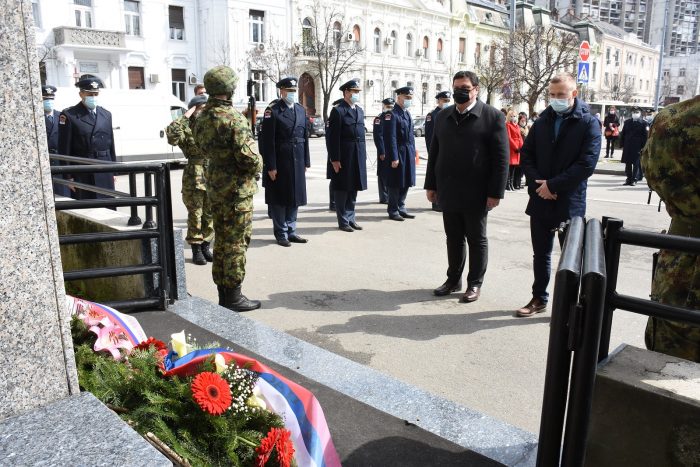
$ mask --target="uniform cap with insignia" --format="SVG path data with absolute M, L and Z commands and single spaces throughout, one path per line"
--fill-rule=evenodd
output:
M 238 78 L 234 70 L 229 67 L 221 65 L 213 68 L 207 71 L 203 80 L 204 85 L 210 95 L 217 96 L 215 95 L 232 94 L 235 90 L 238 82 Z
M 438 93 L 437 93 L 435 97 L 435 99 L 451 99 L 452 96 L 450 91 L 442 91 Z
M 352 79 L 341 85 L 339 89 L 342 91 L 349 90 L 361 90 L 360 83 L 359 79 Z
M 415 93 L 413 87 L 409 86 L 405 86 L 397 89 L 395 91 L 397 95 L 406 95 L 411 96 Z
M 82 91 L 94 92 L 98 92 L 100 88 L 104 88 L 104 85 L 101 79 L 95 76 L 89 75 L 82 75 L 79 79 L 74 85 Z
M 385 105 L 393 105 L 395 104 L 395 100 L 393 98 L 389 97 L 382 100 L 382 104 Z
M 189 101 L 188 108 L 189 109 L 195 106 L 201 105 L 206 103 L 208 99 L 209 98 L 205 95 L 199 95 L 194 97 Z
M 277 82 L 276 87 L 280 89 L 296 89 L 297 87 L 297 78 L 293 77 L 286 77 Z
M 54 99 L 57 88 L 51 85 L 43 85 L 42 88 L 42 95 L 43 99 Z

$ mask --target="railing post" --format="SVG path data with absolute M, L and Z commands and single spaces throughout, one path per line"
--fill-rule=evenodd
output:
M 145 206 L 146 216 L 146 220 L 143 225 L 142 229 L 152 229 L 156 228 L 156 224 L 153 220 L 153 213 L 152 206 Z M 144 181 L 145 197 L 149 197 L 153 196 L 152 175 L 150 172 L 144 172 Z
M 606 290 L 606 270 L 601 223 L 596 219 L 590 219 L 586 226 L 580 301 L 582 305 L 582 340 L 580 348 L 574 353 L 562 456 L 561 467 L 582 467 L 584 463 L 595 379 Z
M 130 209 L 130 217 L 127 223 L 128 226 L 132 226 L 141 225 L 142 221 L 138 215 L 138 207 L 133 205 Z M 136 184 L 136 174 L 132 171 L 129 175 L 129 192 L 131 197 L 137 197 Z
M 154 173 L 156 195 L 158 202 L 156 206 L 157 210 L 158 241 L 158 258 L 162 271 L 160 279 L 161 298 L 161 309 L 165 310 L 169 301 L 171 292 L 170 285 L 170 264 L 168 252 L 172 249 L 167 232 L 169 226 L 166 222 L 167 217 L 166 212 L 165 202 L 167 198 L 165 195 L 165 183 L 164 179 L 165 165 L 162 165 L 158 171 Z
M 612 218 L 604 218 L 604 229 L 605 263 L 607 275 L 605 298 L 604 312 L 602 324 L 600 344 L 598 354 L 598 360 L 599 362 L 608 356 L 610 341 L 611 330 L 614 307 L 614 297 L 616 292 L 621 246 L 619 239 L 619 233 L 623 226 L 623 220 Z
M 569 320 L 577 304 L 584 233 L 583 218 L 577 217 L 572 219 L 568 229 L 555 279 L 554 288 L 544 391 L 540 427 L 537 460 L 537 467 L 553 467 L 559 465 L 560 453 L 565 414 L 571 357 L 571 352 L 568 348 L 568 330 Z

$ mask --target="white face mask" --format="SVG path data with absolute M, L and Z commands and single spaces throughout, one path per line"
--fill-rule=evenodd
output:
M 293 104 L 297 102 L 297 93 L 295 92 L 287 92 L 284 99 L 285 99 L 286 102 L 290 104 Z
M 351 102 L 353 103 L 357 103 L 361 100 L 360 99 L 359 93 L 352 93 L 350 97 L 351 97 Z
M 410 108 L 412 104 L 412 99 L 404 99 L 403 103 L 403 107 L 406 109 Z
M 632 113 L 632 118 L 636 120 L 640 119 L 641 117 L 641 113 L 638 113 L 634 112 L 636 113 Z
M 511 117 L 510 121 L 515 124 L 518 121 L 516 117 Z

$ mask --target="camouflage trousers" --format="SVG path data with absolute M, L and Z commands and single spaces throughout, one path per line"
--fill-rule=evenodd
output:
M 213 219 L 211 206 L 207 192 L 200 189 L 187 189 L 183 188 L 182 195 L 183 202 L 188 210 L 186 243 L 191 244 L 201 244 L 203 241 L 210 242 L 214 235 Z
M 245 276 L 246 254 L 252 236 L 253 196 L 238 199 L 229 203 L 212 203 L 216 241 L 213 253 L 212 273 L 213 279 L 216 285 L 232 288 L 236 287 L 242 283 Z

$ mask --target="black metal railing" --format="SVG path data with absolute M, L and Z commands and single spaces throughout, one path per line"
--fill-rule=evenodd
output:
M 70 200 L 58 199 L 55 203 L 57 211 L 104 207 L 102 208 L 131 207 L 131 216 L 126 224 L 133 226 L 142 224 L 137 211 L 139 206 L 145 206 L 146 218 L 142 230 L 85 233 L 65 235 L 59 235 L 59 245 L 142 240 L 149 250 L 154 241 L 154 254 L 145 255 L 149 260 L 142 264 L 82 269 L 64 272 L 64 281 L 135 275 L 144 275 L 151 278 L 153 290 L 144 297 L 104 303 L 109 306 L 124 310 L 129 310 L 158 307 L 163 310 L 177 295 L 172 214 L 171 206 L 169 166 L 165 163 L 137 163 L 133 164 L 113 163 L 84 158 L 51 154 L 50 158 L 69 165 L 51 166 L 53 182 L 102 195 L 102 198 Z M 86 174 L 104 173 L 129 174 L 129 193 L 99 187 L 62 178 L 62 174 Z M 137 196 L 136 175 L 143 173 L 145 192 L 143 196 Z M 155 207 L 157 222 L 152 218 Z
M 584 465 L 597 365 L 608 356 L 613 313 L 615 309 L 685 322 L 700 324 L 700 312 L 620 294 L 616 291 L 621 247 L 624 244 L 681 251 L 700 255 L 700 239 L 625 229 L 621 220 L 604 218 L 602 223 L 595 219 L 588 220 L 583 234 L 583 220 L 575 217 L 571 223 L 555 279 L 551 324 L 537 462 L 539 467 Z

